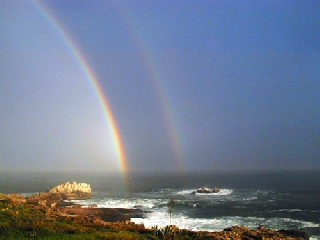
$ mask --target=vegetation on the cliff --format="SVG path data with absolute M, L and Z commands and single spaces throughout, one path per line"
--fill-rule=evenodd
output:
M 140 239 L 153 238 L 151 233 L 138 231 L 129 225 L 105 224 L 101 224 L 82 218 L 77 218 L 63 217 L 52 213 L 50 208 L 42 206 L 35 206 L 25 203 L 11 201 L 13 200 L 0 195 L 0 239 L 28 239 L 32 238 L 43 239 Z
M 251 230 L 245 227 L 236 226 L 228 228 L 220 232 L 193 232 L 188 230 L 180 229 L 175 226 L 168 226 L 164 228 L 159 228 L 156 226 L 151 229 L 147 229 L 142 225 L 134 224 L 129 221 L 113 222 L 103 221 L 99 217 L 92 215 L 76 215 L 68 214 L 62 211 L 39 204 L 32 204 L 27 202 L 25 198 L 19 195 L 8 195 L 0 194 L 0 239 L 28 239 L 32 238 L 37 239 L 105 239 L 174 239 L 178 240 L 181 239 L 266 239 L 267 236 L 270 239 L 308 239 L 304 233 L 283 231 L 274 231 L 261 227 L 255 230 Z

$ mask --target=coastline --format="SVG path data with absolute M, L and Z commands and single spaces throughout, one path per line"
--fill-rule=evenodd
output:
M 143 211 L 139 209 L 133 209 L 119 208 L 115 209 L 109 208 L 85 207 L 75 204 L 71 206 L 60 206 L 50 207 L 34 202 L 28 202 L 26 197 L 16 194 L 0 194 L 0 212 L 1 216 L 0 229 L 0 239 L 5 239 L 5 237 L 18 237 L 14 234 L 28 238 L 45 236 L 52 239 L 56 236 L 66 235 L 76 237 L 72 239 L 79 239 L 83 236 L 92 235 L 93 238 L 118 239 L 161 239 L 165 238 L 170 239 L 225 239 L 229 238 L 236 239 L 309 239 L 309 236 L 303 232 L 282 230 L 276 231 L 259 226 L 255 229 L 250 229 L 243 226 L 228 226 L 222 231 L 217 232 L 203 231 L 192 231 L 184 229 L 180 229 L 175 226 L 168 226 L 165 228 L 160 228 L 154 227 L 150 230 L 141 224 L 136 224 L 130 221 L 131 217 L 143 216 Z

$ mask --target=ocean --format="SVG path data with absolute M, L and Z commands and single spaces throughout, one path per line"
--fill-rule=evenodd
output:
M 257 173 L 196 173 L 174 174 L 147 173 L 141 174 L 131 174 L 126 187 L 125 187 L 121 175 L 106 173 L 24 173 L 0 172 L 0 193 L 13 193 L 30 194 L 47 190 L 61 183 L 69 181 L 84 182 L 90 184 L 93 192 L 92 199 L 74 201 L 84 205 L 94 205 L 98 207 L 121 208 L 138 208 L 145 211 L 144 218 L 131 218 L 134 223 L 142 223 L 147 227 L 157 226 L 163 227 L 169 224 L 168 202 L 173 196 L 174 200 L 174 206 L 172 210 L 172 223 L 180 228 L 195 230 L 220 231 L 229 226 L 240 225 L 255 228 L 261 225 L 274 230 L 288 229 L 304 231 L 310 234 L 312 239 L 320 239 L 320 171 L 307 172 L 279 172 Z M 221 192 L 206 194 L 190 194 L 201 187 L 211 188 L 218 187 Z

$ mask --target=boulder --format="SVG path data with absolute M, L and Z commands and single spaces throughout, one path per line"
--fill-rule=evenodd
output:
M 208 189 L 203 187 L 197 190 L 192 192 L 191 194 L 202 193 L 217 193 L 221 190 L 217 188 L 216 187 L 212 189 Z
M 53 188 L 48 191 L 49 195 L 61 195 L 62 200 L 78 200 L 87 199 L 91 197 L 92 190 L 89 184 L 83 183 L 71 182 L 68 182 L 61 184 Z

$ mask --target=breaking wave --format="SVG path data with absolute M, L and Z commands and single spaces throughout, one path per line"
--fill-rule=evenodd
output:
M 233 191 L 229 189 L 219 189 L 221 190 L 217 193 L 197 193 L 194 195 L 205 196 L 222 196 L 231 194 Z M 180 195 L 189 195 L 194 191 L 196 191 L 196 189 L 190 189 L 186 190 L 179 191 L 175 194 Z
M 261 225 L 274 230 L 280 230 L 284 225 L 293 228 L 319 227 L 319 224 L 311 222 L 298 220 L 287 218 L 268 218 L 246 217 L 233 216 L 210 219 L 202 218 L 191 218 L 181 214 L 172 217 L 172 223 L 182 229 L 186 229 L 196 231 L 221 231 L 229 226 L 239 225 L 246 226 L 249 228 L 255 228 Z M 169 224 L 168 215 L 166 212 L 153 212 L 148 214 L 147 218 L 132 218 L 132 221 L 138 224 L 143 224 L 147 227 L 151 228 L 153 226 L 164 227 Z

